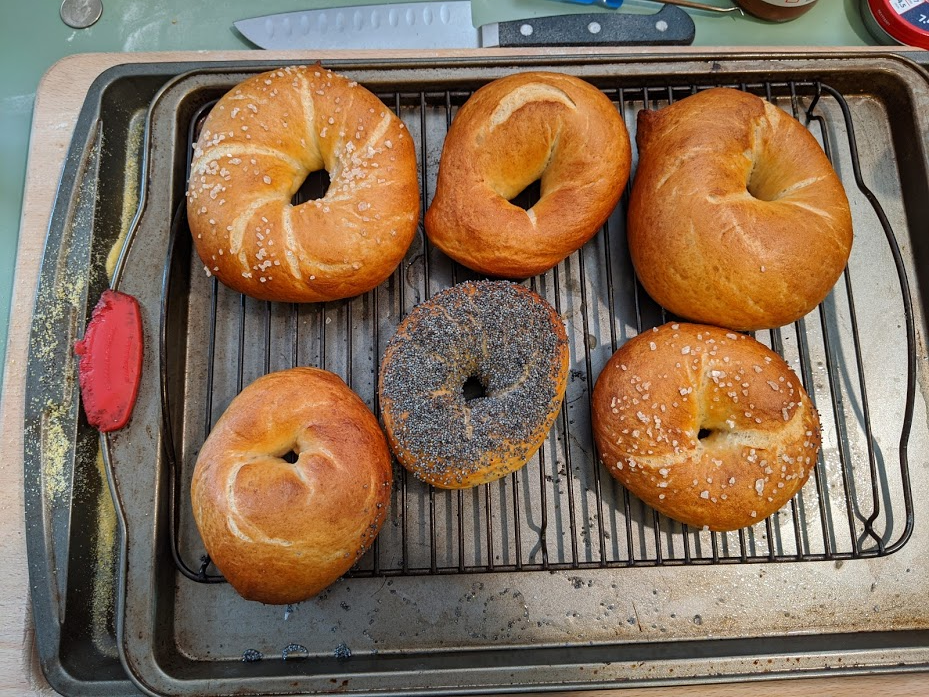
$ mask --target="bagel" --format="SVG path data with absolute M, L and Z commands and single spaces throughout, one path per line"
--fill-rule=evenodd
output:
M 850 254 L 853 236 L 849 204 L 842 185 L 821 147 L 807 129 L 785 112 L 757 96 L 729 88 L 716 88 L 695 94 L 658 111 L 639 111 L 637 138 L 639 161 L 630 199 L 627 228 L 629 249 L 636 273 L 650 296 L 673 314 L 690 320 L 743 330 L 779 327 L 803 317 L 824 299 L 842 273 Z
M 231 403 L 211 431 L 198 456 L 190 488 L 194 518 L 209 556 L 233 587 L 244 598 L 270 604 L 295 603 L 314 596 L 345 573 L 362 556 L 377 535 L 386 516 L 391 493 L 392 475 L 390 451 L 376 418 L 343 381 L 332 373 L 314 368 L 295 368 L 265 375 L 247 386 Z M 282 458 L 292 451 L 298 456 L 293 464 Z
M 525 72 L 498 79 L 477 90 L 456 114 L 444 142 L 434 197 L 424 220 L 429 239 L 450 257 L 472 269 L 495 277 L 524 278 L 547 271 L 590 239 L 614 210 L 630 174 L 630 138 L 616 107 L 602 92 L 583 80 L 559 73 Z M 541 180 L 541 197 L 528 211 L 509 202 L 535 180 Z
M 818 415 L 800 381 L 780 356 L 752 338 L 710 326 L 674 323 L 640 334 L 623 345 L 608 362 L 598 378 L 592 397 L 592 417 L 595 440 L 603 466 L 632 493 L 665 515 L 686 524 L 715 531 L 730 531 L 757 523 L 783 507 L 803 486 L 816 465 L 821 438 Z
M 458 489 L 493 481 L 521 468 L 540 447 L 560 409 L 567 382 L 569 354 L 566 330 L 556 311 L 544 300 L 526 287 L 503 281 L 481 281 L 458 284 L 416 307 L 403 321 L 387 346 L 380 373 L 379 389 L 383 420 L 390 445 L 400 463 L 422 480 L 439 488 Z M 480 383 L 483 395 L 466 395 L 464 391 L 469 378 Z
M 401 121 L 377 97 L 353 81 L 317 65 L 283 68 L 250 77 L 220 99 L 207 116 L 194 151 L 188 188 L 187 215 L 195 246 L 206 270 L 232 289 L 259 299 L 300 302 L 326 301 L 358 295 L 378 285 L 392 273 L 406 252 L 417 229 L 420 203 L 414 146 Z M 294 206 L 290 202 L 310 172 L 326 168 L 331 182 L 324 197 Z

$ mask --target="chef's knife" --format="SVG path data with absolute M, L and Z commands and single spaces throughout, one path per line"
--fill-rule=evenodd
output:
M 695 27 L 689 15 L 678 7 L 667 5 L 655 14 L 600 13 L 564 15 L 488 24 L 477 29 L 472 25 L 470 0 L 454 0 L 450 2 L 417 2 L 289 12 L 235 21 L 234 25 L 244 37 L 263 49 L 380 49 L 403 48 L 430 49 L 490 47 L 689 45 L 694 41 Z

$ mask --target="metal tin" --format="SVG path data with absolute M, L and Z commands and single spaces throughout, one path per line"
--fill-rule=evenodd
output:
M 750 14 L 767 21 L 778 22 L 790 21 L 801 16 L 813 8 L 817 0 L 736 0 L 737 4 Z
M 885 45 L 906 45 L 929 50 L 929 0 L 860 0 L 861 11 L 864 22 L 872 36 Z

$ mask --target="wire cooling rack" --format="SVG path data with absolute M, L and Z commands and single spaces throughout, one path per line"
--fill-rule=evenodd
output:
M 800 81 L 729 85 L 760 95 L 797 117 L 815 135 L 851 193 L 870 204 L 869 225 L 856 227 L 856 246 L 866 234 L 889 263 L 848 267 L 828 298 L 805 319 L 755 336 L 783 356 L 798 374 L 822 416 L 824 443 L 812 478 L 790 504 L 762 523 L 731 533 L 700 532 L 666 518 L 631 495 L 597 463 L 591 430 L 589 400 L 599 370 L 625 339 L 674 318 L 653 302 L 636 280 L 625 243 L 624 220 L 629 191 L 596 237 L 553 269 L 524 283 L 547 299 L 565 320 L 572 352 L 572 370 L 564 405 L 541 450 L 524 468 L 496 482 L 464 491 L 436 490 L 396 466 L 390 516 L 372 548 L 349 574 L 356 576 L 390 576 L 677 565 L 838 560 L 888 555 L 904 545 L 912 532 L 913 518 L 906 450 L 912 420 L 915 389 L 915 337 L 908 285 L 895 235 L 876 196 L 863 182 L 852 113 L 843 95 L 825 83 Z M 452 284 L 478 277 L 431 246 L 420 230 L 407 256 L 389 280 L 367 294 L 343 301 L 306 305 L 271 303 L 245 297 L 204 276 L 196 254 L 178 240 L 190 235 L 182 205 L 173 224 L 174 243 L 167 259 L 162 330 L 164 438 L 172 471 L 172 538 L 175 563 L 185 576 L 199 582 L 222 582 L 205 553 L 190 512 L 189 485 L 198 450 L 229 401 L 247 384 L 264 373 L 299 365 L 317 366 L 338 373 L 380 417 L 376 391 L 379 360 L 399 321 L 417 304 Z M 886 365 L 863 347 L 861 300 L 876 282 L 893 285 L 884 339 L 906 347 L 907 394 L 900 423 L 877 423 L 871 403 Z M 432 197 L 444 134 L 469 91 L 378 94 L 403 120 L 417 144 L 423 211 Z M 627 88 L 600 84 L 635 134 L 635 114 L 642 108 L 660 108 L 710 85 Z M 294 201 L 322 197 L 329 183 L 324 172 L 311 175 Z M 186 164 L 209 103 L 190 122 Z M 536 185 L 513 201 L 528 208 L 539 197 Z M 896 278 L 875 277 L 879 268 L 895 268 Z M 182 353 L 185 376 L 171 374 Z

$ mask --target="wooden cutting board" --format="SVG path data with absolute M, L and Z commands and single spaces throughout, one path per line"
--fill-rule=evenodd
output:
M 0 695 L 54 695 L 42 676 L 35 648 L 29 597 L 23 502 L 23 415 L 28 336 L 43 247 L 61 169 L 79 111 L 91 83 L 102 71 L 121 63 L 243 60 L 256 59 L 280 61 L 281 65 L 308 59 L 304 52 L 225 51 L 74 55 L 57 62 L 46 74 L 37 89 L 30 142 L 10 318 L 6 366 L 0 409 L 0 438 L 5 456 L 0 459 L 0 584 Z M 574 693 L 588 697 L 653 697 L 658 694 L 673 697 L 734 697 L 751 692 L 754 697 L 794 697 L 816 695 L 878 694 L 903 697 L 929 694 L 929 673 L 907 673 L 890 675 L 769 681 L 740 684 L 644 688 Z M 560 55 L 557 49 L 527 51 L 498 49 L 479 51 L 381 51 L 376 54 L 380 59 L 498 55 Z M 320 60 L 361 57 L 365 52 L 331 52 L 314 54 Z M 699 49 L 701 53 L 733 54 L 738 48 Z M 653 53 L 649 48 L 616 49 L 617 54 Z M 887 52 L 883 47 L 850 48 L 854 52 Z M 661 50 L 665 54 L 693 52 L 689 47 Z M 805 54 L 837 50 L 797 48 Z M 754 46 L 743 51 L 756 54 L 766 50 Z M 602 55 L 611 51 L 598 48 L 590 52 Z M 572 54 L 584 53 L 583 49 L 569 49 Z M 778 48 L 769 50 L 781 53 L 792 49 Z

